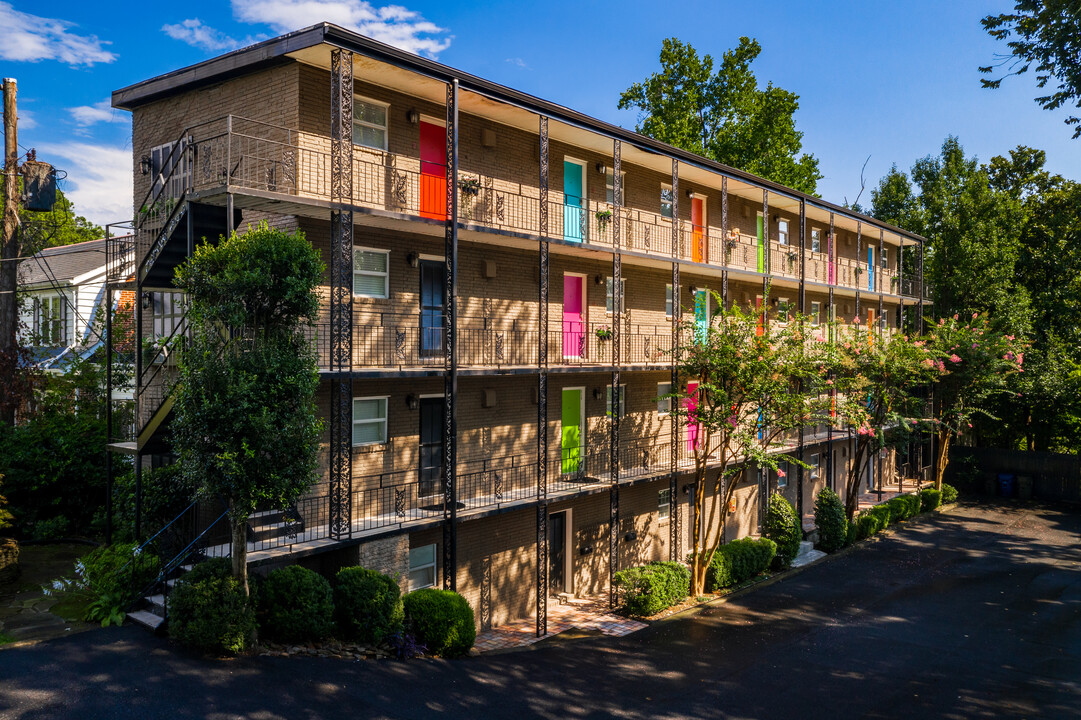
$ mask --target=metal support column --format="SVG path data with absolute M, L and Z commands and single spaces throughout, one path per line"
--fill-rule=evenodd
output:
M 722 219 L 721 235 L 724 246 L 724 254 L 725 262 L 722 271 L 722 299 L 726 312 L 729 307 L 728 286 L 729 276 L 728 271 L 728 267 L 730 263 L 731 243 L 728 237 L 728 208 L 727 177 L 722 175 L 721 182 L 721 197 Z
M 105 453 L 106 485 L 105 512 L 106 516 L 105 535 L 106 546 L 112 542 L 113 494 L 113 472 L 112 453 L 108 446 L 113 440 L 113 384 L 112 363 L 113 341 L 112 332 L 113 310 L 112 306 L 113 290 L 113 273 L 117 272 L 110 261 L 114 255 L 110 227 L 106 224 L 105 231 L 106 254 L 105 299 L 105 341 L 106 397 L 105 417 L 106 421 L 106 446 Z
M 458 79 L 453 79 L 446 87 L 446 176 L 445 264 L 444 291 L 446 299 L 443 310 L 444 344 L 444 469 L 443 584 L 445 590 L 456 590 L 457 558 L 457 521 L 458 491 L 456 479 L 457 437 L 457 314 L 458 222 L 457 218 L 458 188 Z
M 801 199 L 799 215 L 799 248 L 800 256 L 799 275 L 798 308 L 801 336 L 804 330 L 804 317 L 806 310 L 805 264 L 806 256 L 806 209 L 805 200 Z M 805 470 L 802 465 L 797 465 L 797 504 L 796 509 L 801 531 L 804 514 L 804 484 Z M 801 422 L 799 430 L 797 457 L 801 464 L 804 460 L 805 446 L 805 423 Z
M 621 144 L 619 140 L 613 140 L 613 214 L 612 218 L 613 258 L 613 273 L 612 304 L 613 312 L 612 341 L 613 368 L 611 382 L 610 463 L 610 481 L 609 594 L 610 605 L 614 607 L 616 603 L 614 579 L 618 564 L 619 523 L 620 419 L 622 411 L 620 395 L 623 305 L 620 232 L 621 228 Z
M 855 286 L 855 308 L 854 315 L 858 325 L 861 311 L 860 302 L 861 298 L 860 287 L 860 277 L 858 272 L 855 271 L 859 269 L 862 247 L 862 222 L 857 220 L 856 245 L 856 259 L 854 265 L 854 272 L 856 273 Z
M 828 253 L 829 280 L 828 292 L 827 327 L 828 339 L 831 343 L 835 341 L 836 329 L 835 289 L 836 279 L 835 260 L 834 215 L 831 211 L 829 216 Z M 826 459 L 827 485 L 830 489 L 836 491 L 834 479 L 834 464 L 833 459 L 834 453 L 833 442 L 835 391 L 831 387 L 830 394 L 830 412 L 827 424 L 827 455 Z
M 330 354 L 329 367 L 333 374 L 330 380 L 330 482 L 329 535 L 335 539 L 350 537 L 352 530 L 352 371 L 353 259 L 353 213 L 350 209 L 353 193 L 352 131 L 353 123 L 353 55 L 349 51 L 334 49 L 331 54 L 331 161 L 330 316 Z
M 764 276 L 762 282 L 762 294 L 763 300 L 761 309 L 763 326 L 768 316 L 769 294 L 771 271 L 771 248 L 770 243 L 768 190 L 763 189 L 762 193 L 763 233 L 764 261 L 763 267 L 764 271 Z
M 898 317 L 898 327 L 902 333 L 906 332 L 904 325 L 904 281 L 903 260 L 904 240 L 902 239 L 898 251 L 898 257 L 897 261 L 898 267 L 898 275 L 897 292 L 900 301 Z
M 669 414 L 670 424 L 669 526 L 669 559 L 674 562 L 681 560 L 681 543 L 678 477 L 679 443 L 679 422 L 677 409 L 673 399 Z M 672 244 L 672 304 L 671 329 L 672 335 L 671 392 L 678 392 L 679 374 L 678 370 L 679 354 L 679 329 L 681 314 L 681 291 L 680 268 L 676 249 L 678 245 L 678 225 L 673 221 Z M 672 183 L 674 191 L 674 204 L 678 195 L 678 160 L 672 159 Z
M 549 565 L 547 481 L 548 445 L 548 378 L 547 367 L 548 357 L 549 271 L 548 209 L 549 161 L 548 117 L 540 116 L 539 123 L 540 160 L 539 175 L 539 230 L 541 238 L 539 245 L 539 325 L 538 364 L 537 501 L 536 514 L 537 546 L 536 569 L 537 599 L 536 614 L 536 637 L 542 637 L 547 634 L 548 571 Z

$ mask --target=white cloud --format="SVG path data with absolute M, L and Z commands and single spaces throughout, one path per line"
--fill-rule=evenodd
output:
M 29 130 L 38 127 L 35 115 L 33 112 L 23 109 L 19 109 L 17 112 L 18 130 Z
M 67 32 L 74 24 L 64 20 L 45 18 L 15 10 L 10 3 L 0 1 L 0 26 L 3 30 L 3 38 L 0 44 L 0 60 L 37 62 L 43 60 L 57 60 L 73 66 L 88 66 L 98 63 L 112 63 L 117 56 L 103 47 L 111 43 L 92 35 L 79 35 Z
M 49 162 L 68 174 L 62 186 L 66 195 L 74 203 L 77 214 L 85 216 L 94 223 L 101 225 L 132 217 L 133 198 L 132 156 L 130 148 L 75 142 L 38 145 L 39 158 Z
M 84 128 L 100 122 L 113 123 L 122 123 L 127 121 L 129 117 L 127 113 L 119 112 L 112 108 L 109 98 L 92 105 L 68 108 L 68 111 L 77 125 Z
M 216 29 L 206 25 L 197 18 L 190 18 L 175 24 L 166 24 L 160 29 L 170 37 L 196 47 L 211 51 L 232 50 L 255 40 L 249 37 L 242 41 L 235 39 Z
M 232 0 L 234 16 L 242 22 L 268 25 L 281 34 L 325 21 L 351 29 L 377 40 L 413 53 L 433 57 L 450 46 L 452 36 L 447 35 L 447 30 L 427 21 L 417 12 L 398 5 L 377 7 L 363 0 Z
M 531 69 L 527 63 L 523 59 L 519 57 L 512 58 L 507 58 L 504 62 L 526 69 Z

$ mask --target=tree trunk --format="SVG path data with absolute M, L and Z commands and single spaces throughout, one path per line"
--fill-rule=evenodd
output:
M 247 533 L 247 517 L 239 514 L 234 507 L 230 507 L 230 520 L 232 544 L 231 553 L 232 571 L 234 577 L 238 582 L 245 596 L 249 595 L 246 555 Z
M 936 468 L 934 488 L 941 491 L 945 468 L 948 464 L 948 454 L 951 437 L 951 433 L 944 429 L 939 431 L 938 435 L 939 441 L 939 453 L 936 464 Z
M 847 518 L 851 522 L 855 515 L 858 508 L 858 503 L 860 475 L 862 467 L 862 459 L 866 450 L 867 442 L 864 440 L 858 440 L 856 452 L 853 458 L 853 467 L 849 475 L 848 485 L 846 489 L 845 508 Z
M 18 157 L 16 111 L 16 88 L 14 80 L 4 80 L 4 119 L 5 151 L 3 193 L 3 212 L 0 239 L 0 367 L 7 376 L 0 388 L 0 422 L 8 426 L 14 426 L 17 401 L 14 390 L 18 361 L 16 334 L 18 315 L 16 299 L 18 259 L 21 252 L 18 228 Z

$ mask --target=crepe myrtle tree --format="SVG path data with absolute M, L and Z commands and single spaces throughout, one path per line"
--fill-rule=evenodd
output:
M 825 389 L 819 344 L 805 341 L 804 319 L 794 315 L 785 322 L 772 321 L 752 308 L 726 307 L 718 295 L 712 293 L 714 310 L 708 317 L 694 316 L 681 324 L 681 340 L 676 351 L 677 383 L 670 396 L 675 417 L 685 429 L 680 448 L 694 454 L 694 488 L 691 505 L 692 535 L 692 594 L 704 592 L 706 571 L 721 542 L 723 525 L 740 475 L 753 466 L 777 469 L 782 462 L 798 463 L 795 457 L 785 453 L 785 435 L 805 424 L 817 422 L 826 410 L 820 399 Z
M 831 383 L 836 390 L 835 411 L 838 420 L 856 430 L 856 448 L 846 484 L 845 511 L 850 521 L 858 508 L 859 483 L 864 461 L 883 448 L 900 444 L 917 428 L 926 426 L 924 390 L 945 371 L 943 362 L 926 340 L 902 335 L 889 336 L 873 328 L 863 328 L 857 316 L 850 325 L 838 325 L 833 331 L 835 340 L 828 344 Z
M 995 327 L 986 315 L 972 312 L 971 317 L 954 316 L 941 319 L 927 330 L 927 341 L 946 370 L 938 378 L 935 389 L 934 425 L 938 440 L 938 455 L 936 463 L 935 488 L 941 490 L 944 473 L 949 461 L 948 454 L 952 440 L 972 427 L 972 419 L 979 414 L 995 419 L 986 408 L 993 399 L 1010 392 L 1009 376 L 1023 372 L 1024 344 L 1013 335 Z
M 179 375 L 175 391 L 173 441 L 183 475 L 201 496 L 221 498 L 228 506 L 231 530 L 233 574 L 247 593 L 246 532 L 249 516 L 259 506 L 288 507 L 317 477 L 317 450 L 322 427 L 313 402 L 318 381 L 314 349 L 304 333 L 319 308 L 315 289 L 323 277 L 324 267 L 318 253 L 299 231 L 290 233 L 261 224 L 242 234 L 234 233 L 218 245 L 204 244 L 176 271 L 176 286 L 188 292 L 191 336 L 179 362 Z

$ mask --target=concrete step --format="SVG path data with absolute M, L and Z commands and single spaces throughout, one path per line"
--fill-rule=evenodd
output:
M 163 594 L 159 593 L 144 598 L 146 605 L 146 610 L 154 614 L 164 617 L 165 615 L 165 598 Z
M 127 618 L 133 622 L 155 632 L 161 627 L 164 622 L 164 618 L 145 610 L 141 610 L 127 613 Z
M 813 543 L 808 541 L 804 541 L 800 543 L 800 550 L 796 557 L 791 564 L 792 567 L 800 567 L 814 562 L 826 556 L 827 553 L 813 549 Z

